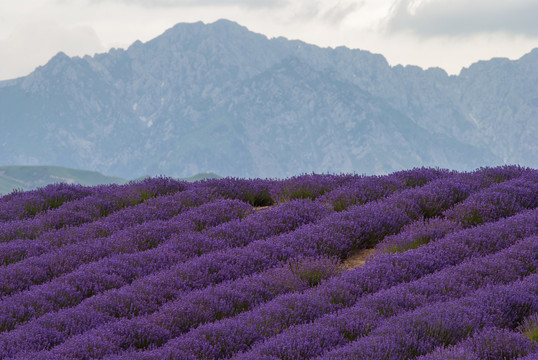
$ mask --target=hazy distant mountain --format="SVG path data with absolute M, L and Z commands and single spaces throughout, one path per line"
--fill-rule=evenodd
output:
M 449 76 L 441 69 L 423 70 L 417 67 L 390 67 L 383 56 L 345 48 L 328 49 L 282 38 L 268 39 L 232 22 L 222 20 L 212 24 L 179 24 L 148 43 L 136 42 L 126 50 L 114 50 L 94 57 L 70 58 L 61 53 L 28 76 L 0 83 L 0 164 L 51 164 L 90 169 L 127 178 L 159 174 L 184 177 L 200 172 L 213 172 L 224 175 L 258 177 L 281 177 L 306 172 L 340 172 L 381 173 L 422 165 L 445 167 L 464 170 L 486 165 L 513 163 L 538 167 L 538 149 L 535 138 L 538 133 L 538 49 L 516 61 L 497 59 L 476 63 L 457 76 Z

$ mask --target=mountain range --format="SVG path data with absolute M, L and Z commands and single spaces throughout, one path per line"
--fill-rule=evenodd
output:
M 283 38 L 267 38 L 226 19 L 212 23 L 179 24 L 147 43 L 137 41 L 126 49 L 115 49 L 94 56 L 72 57 L 60 53 L 26 77 L 0 82 L 0 165 L 36 165 L 47 164 L 86 169 L 131 179 L 147 174 L 183 177 L 202 172 L 213 172 L 227 176 L 254 177 L 282 177 L 311 172 L 349 172 L 380 174 L 418 166 L 430 166 L 466 170 L 488 165 L 511 164 L 538 167 L 538 48 L 515 61 L 501 58 L 478 62 L 452 76 L 437 67 L 425 70 L 415 66 L 390 66 L 382 55 L 343 47 L 325 48 Z

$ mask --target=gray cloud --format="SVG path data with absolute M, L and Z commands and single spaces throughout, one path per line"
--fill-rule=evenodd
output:
M 118 3 L 123 3 L 131 5 L 138 5 L 150 8 L 155 7 L 179 7 L 186 6 L 193 7 L 216 6 L 231 6 L 235 5 L 247 8 L 273 8 L 287 4 L 288 0 L 87 0 L 93 4 L 109 3 L 113 2 Z
M 286 18 L 286 22 L 290 24 L 299 21 L 320 21 L 331 25 L 335 25 L 343 21 L 346 17 L 359 9 L 364 4 L 364 0 L 342 0 L 338 1 L 324 0 L 288 0 L 286 6 L 279 8 L 280 12 Z
M 282 11 L 293 9 L 290 13 L 294 14 L 295 18 L 304 19 L 313 19 L 317 18 L 328 23 L 337 23 L 345 18 L 351 13 L 364 4 L 364 0 L 342 0 L 334 2 L 322 0 L 85 0 L 91 4 L 122 3 L 130 5 L 136 5 L 148 8 L 212 7 L 219 6 L 236 6 L 248 9 L 272 9 Z M 69 0 L 56 0 L 60 2 L 66 2 Z
M 364 4 L 364 0 L 359 2 L 352 2 L 343 4 L 339 3 L 327 10 L 321 14 L 322 19 L 330 23 L 338 23 L 343 20 L 349 15 L 354 12 Z
M 397 0 L 394 5 L 386 23 L 388 32 L 409 31 L 423 37 L 445 36 L 454 37 L 483 33 L 500 32 L 525 35 L 532 37 L 538 36 L 538 1 L 532 0 L 427 0 L 415 5 L 413 0 Z

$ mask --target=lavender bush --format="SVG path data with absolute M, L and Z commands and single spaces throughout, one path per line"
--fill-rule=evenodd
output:
M 454 346 L 433 351 L 427 355 L 417 358 L 420 360 L 448 360 L 452 359 L 471 360 L 477 359 L 492 360 L 504 359 L 505 360 L 516 359 L 529 354 L 538 350 L 537 344 L 533 343 L 519 333 L 506 329 L 494 328 L 487 328 L 474 335 L 470 338 L 463 341 Z

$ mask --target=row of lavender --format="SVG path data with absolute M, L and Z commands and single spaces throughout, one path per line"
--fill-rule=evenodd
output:
M 95 262 L 63 277 L 58 277 L 62 272 L 75 267 L 86 254 L 96 254 L 94 247 L 87 241 L 63 247 L 54 252 L 31 258 L 1 269 L 5 280 L 2 282 L 10 293 L 21 289 L 29 282 L 36 284 L 41 277 L 48 281 L 47 276 L 54 279 L 39 287 L 3 299 L 1 320 L 2 328 L 8 330 L 18 323 L 60 308 L 74 305 L 81 299 L 111 288 L 120 287 L 135 277 L 156 271 L 156 263 L 161 263 L 161 267 L 169 266 L 181 260 L 169 254 L 180 253 L 182 260 L 190 256 L 185 251 L 190 244 L 190 253 L 199 254 L 217 249 L 234 241 L 239 244 L 275 233 L 285 231 L 286 227 L 295 226 L 302 221 L 308 222 L 312 216 L 318 217 L 328 212 L 323 205 L 312 206 L 306 202 L 297 205 L 305 207 L 293 212 L 294 204 L 275 208 L 260 218 L 252 217 L 250 221 L 216 231 L 225 241 L 218 241 L 210 234 L 201 239 L 182 232 L 180 238 L 177 234 L 186 220 L 188 227 L 193 221 L 193 217 L 208 216 L 215 219 L 214 215 L 205 207 L 178 215 L 182 218 L 177 223 L 171 222 L 157 224 L 157 228 L 160 233 L 165 229 L 170 228 L 176 232 L 171 241 L 165 243 L 160 247 L 144 252 L 138 252 L 130 256 L 109 257 L 100 262 Z M 376 198 L 402 187 L 415 186 L 436 177 L 447 175 L 447 172 L 423 169 L 417 171 L 405 172 L 381 179 L 353 177 L 347 178 L 362 183 L 359 198 Z M 145 236 L 138 225 L 138 231 L 128 232 L 124 239 L 112 236 L 90 240 L 102 248 L 107 247 L 133 249 L 133 239 L 145 244 L 150 240 L 155 243 L 164 236 L 155 236 L 155 231 L 149 231 L 149 236 Z M 336 177 L 329 177 L 320 184 L 307 177 L 299 178 L 299 183 L 280 187 L 288 191 L 294 187 L 303 189 L 300 197 L 314 197 L 321 194 L 335 182 Z M 248 181 L 228 181 L 228 182 L 203 184 L 207 188 L 227 197 L 236 197 L 247 194 Z M 150 207 L 162 209 L 163 205 L 171 204 L 172 212 L 181 207 L 181 198 L 187 191 L 183 191 L 178 199 L 160 198 L 156 206 Z M 188 204 L 200 203 L 199 199 L 193 202 L 193 196 L 200 195 L 205 201 L 208 197 L 203 188 L 186 197 Z M 214 203 L 222 207 L 221 214 L 229 214 L 230 206 L 224 201 Z M 89 236 L 85 228 L 76 228 L 69 232 L 83 230 L 81 238 Z M 153 230 L 154 222 L 141 224 L 149 230 Z M 128 215 L 132 213 L 123 211 L 113 215 Z M 111 216 L 105 220 L 118 218 L 122 220 L 123 216 Z M 102 255 L 103 251 L 97 251 L 97 256 Z M 118 282 L 118 275 L 125 278 Z M 309 180 L 304 184 L 300 183 L 305 180 Z
M 114 252 L 138 251 L 141 246 L 150 246 L 143 239 L 149 237 L 155 242 L 156 238 L 165 238 L 171 233 L 177 233 L 184 217 L 175 215 L 190 209 L 194 204 L 198 206 L 221 196 L 236 198 L 245 193 L 248 183 L 237 181 L 236 188 L 231 187 L 229 183 L 216 183 L 220 187 L 215 192 L 215 184 L 211 183 L 201 189 L 193 189 L 169 196 L 163 196 L 135 207 L 117 212 L 103 219 L 77 227 L 69 227 L 47 232 L 36 239 L 19 239 L 8 242 L 1 248 L 4 264 L 9 265 L 0 271 L 0 283 L 5 284 L 1 295 L 8 295 L 60 275 L 84 263 L 95 261 Z M 408 173 L 401 173 L 386 179 L 376 179 L 366 178 L 352 179 L 360 183 L 361 198 L 368 200 L 383 196 L 405 186 L 409 183 L 414 184 L 418 181 L 427 181 L 429 177 L 443 175 L 443 172 L 422 170 Z M 333 176 L 322 187 L 315 184 L 302 185 L 302 189 L 310 189 L 309 196 L 313 198 L 336 184 Z M 336 200 L 328 199 L 332 202 L 341 201 L 337 191 Z M 132 238 L 138 238 L 138 244 L 133 244 Z M 108 245 L 116 249 L 101 249 Z M 154 234 L 156 229 L 163 234 Z M 61 262 L 65 267 L 57 266 Z M 32 269 L 31 274 L 25 269 Z M 139 235 L 148 233 L 147 237 Z M 64 260 L 68 255 L 69 261 Z
M 148 329 L 146 323 L 146 328 L 144 328 L 140 325 L 140 321 L 136 327 L 137 327 L 137 331 L 140 332 L 140 330 L 144 330 L 142 332 L 146 331 L 147 334 Z M 212 356 L 217 357 L 224 356 L 221 354 L 212 354 Z M 476 203 L 476 199 L 470 199 L 469 203 Z M 490 191 L 487 193 L 492 193 L 499 190 L 500 189 L 491 189 L 494 191 Z M 230 329 L 230 324 L 226 324 L 224 328 Z M 181 347 L 181 348 L 183 352 L 185 348 L 185 344 L 184 343 Z M 523 194 L 528 193 L 527 189 L 526 189 L 522 191 Z M 179 317 L 184 314 L 178 313 L 180 314 L 176 313 L 176 316 Z M 110 329 L 106 329 L 108 330 L 108 336 L 113 335 L 110 333 Z M 80 338 L 77 345 L 81 345 Z M 126 340 L 124 336 L 123 340 L 125 345 Z M 89 334 L 86 338 L 93 336 L 91 335 L 93 334 Z M 196 334 L 195 337 L 196 338 L 201 334 Z M 158 357 L 160 358 L 163 354 L 159 354 Z M 118 337 L 118 335 L 116 332 L 115 336 Z M 502 214 L 502 210 L 498 213 Z M 124 322 L 123 326 L 127 325 Z M 162 334 L 162 328 L 161 330 L 161 336 Z M 161 337 L 161 342 L 162 340 L 162 335 Z M 94 344 L 94 346 L 96 345 L 98 344 Z M 87 344 L 88 343 L 84 344 L 87 345 Z M 199 353 L 199 352 L 200 351 L 196 352 Z M 211 344 L 214 345 L 216 344 Z
M 190 189 L 212 189 L 215 196 L 237 199 L 247 202 L 254 206 L 264 206 L 299 198 L 315 198 L 337 187 L 369 180 L 370 192 L 382 191 L 390 185 L 393 189 L 401 186 L 412 187 L 423 185 L 429 179 L 449 175 L 450 171 L 424 168 L 395 173 L 388 177 L 367 177 L 356 175 L 304 175 L 282 180 L 257 179 L 251 180 L 232 178 L 204 181 L 192 184 L 167 178 L 151 178 L 121 186 L 113 185 L 90 187 L 63 184 L 51 185 L 33 191 L 13 193 L 0 198 L 0 223 L 16 222 L 10 226 L 26 228 L 31 227 L 40 230 L 38 224 L 30 225 L 37 218 L 43 220 L 41 229 L 58 227 L 64 222 L 54 222 L 66 215 L 93 218 L 104 216 L 120 209 L 135 205 L 159 195 L 169 194 Z M 353 194 L 340 193 L 335 197 L 344 197 L 337 206 L 345 206 L 351 202 L 355 203 L 364 199 L 367 194 L 354 198 Z M 14 237 L 4 229 L 2 230 L 4 240 Z M 371 180 L 377 180 L 377 187 Z M 97 208 L 98 212 L 91 214 Z
M 352 309 L 358 312 L 342 312 L 342 309 L 355 304 L 368 294 L 376 294 L 384 289 L 391 289 L 398 284 L 440 271 L 448 266 L 454 266 L 467 259 L 493 253 L 519 241 L 524 236 L 536 233 L 537 228 L 529 228 L 529 220 L 536 219 L 537 213 L 533 212 L 474 232 L 459 232 L 421 249 L 419 253 L 414 252 L 383 256 L 371 262 L 367 266 L 353 270 L 320 285 L 311 291 L 281 296 L 250 311 L 229 319 L 201 326 L 175 338 L 156 351 L 129 353 L 120 358 L 160 359 L 165 358 L 225 358 L 245 349 L 252 349 L 244 357 L 255 359 L 268 357 L 290 359 L 307 358 L 348 341 L 354 340 L 363 329 L 370 331 L 375 324 L 369 314 L 371 309 Z M 400 294 L 396 289 L 391 300 L 390 293 L 380 292 L 377 299 L 384 308 L 372 307 L 384 317 L 398 312 L 398 306 L 405 307 L 397 296 L 410 297 L 409 293 Z M 530 254 L 533 262 L 525 267 L 528 257 L 521 260 L 513 274 L 505 274 L 508 281 L 536 270 L 535 252 Z M 442 292 L 452 285 L 446 280 L 459 280 L 452 276 L 459 272 L 450 267 L 442 284 L 443 274 L 425 284 L 439 286 Z M 319 324 L 308 324 L 305 329 L 297 328 L 299 324 L 315 321 L 318 317 L 336 312 L 337 319 L 326 319 Z M 527 240 L 535 246 L 521 249 L 517 256 L 530 250 L 536 250 L 536 237 Z M 492 260 L 483 266 L 484 271 L 498 271 L 491 264 Z M 514 234 L 507 226 L 520 225 L 521 232 Z M 493 236 L 493 244 L 484 242 L 484 236 Z M 497 279 L 498 273 L 492 273 L 490 282 L 504 280 Z M 420 292 L 415 299 L 409 299 L 411 306 L 420 298 Z M 458 247 L 456 252 L 449 247 L 467 241 Z M 475 278 L 485 275 L 477 268 Z M 462 286 L 464 292 L 466 279 L 462 278 Z M 478 282 L 477 286 L 488 282 L 487 278 L 482 282 Z M 459 271 L 466 273 L 468 266 Z M 427 288 L 423 291 L 436 291 Z
M 417 278 L 468 258 L 496 252 L 526 236 L 536 233 L 537 212 L 529 212 L 505 222 L 495 223 L 487 227 L 465 231 L 438 243 L 437 252 L 429 253 L 426 246 L 426 254 L 407 254 L 406 258 L 393 257 L 389 266 L 380 259 L 371 264 L 374 269 L 364 268 L 370 272 L 345 283 L 328 281 L 329 295 L 325 286 L 320 286 L 311 292 L 282 296 L 240 316 L 215 323 L 201 326 L 169 342 L 157 351 L 129 353 L 118 358 L 226 358 L 246 348 L 251 348 L 265 338 L 269 338 L 296 323 L 311 321 L 321 314 L 339 309 L 343 295 L 359 283 L 359 293 L 375 292 L 384 286 L 392 286 L 399 281 L 409 281 L 410 277 Z M 538 206 L 536 177 L 517 179 L 476 194 L 463 203 L 445 212 L 446 215 L 461 220 L 454 228 L 469 227 L 467 220 L 478 215 L 485 221 L 492 220 L 518 212 L 525 207 L 532 208 Z M 299 359 L 311 357 L 301 355 L 300 349 L 328 351 L 330 342 L 319 338 L 327 324 L 308 332 L 292 336 L 285 332 L 273 347 L 278 353 L 270 355 L 253 351 L 249 358 Z M 492 259 L 479 269 L 475 269 L 474 279 L 462 279 L 463 284 L 476 281 L 476 285 L 513 280 L 536 271 L 536 237 L 526 240 L 526 246 L 519 250 L 518 254 L 528 254 L 527 258 L 521 261 L 514 274 L 507 273 L 505 279 L 497 279 L 498 273 L 503 271 L 505 267 L 492 267 L 500 259 Z M 59 347 L 47 355 L 56 356 L 74 355 L 66 350 L 70 346 L 88 346 L 94 336 L 93 349 L 111 347 L 109 343 L 95 342 L 98 331 L 79 338 L 65 346 Z M 431 237 L 439 236 L 438 226 L 431 227 L 427 220 L 424 231 L 417 233 L 417 225 L 401 233 L 401 237 L 411 239 L 407 242 L 416 246 L 417 239 L 424 243 L 426 232 Z M 138 334 L 150 334 L 151 330 L 147 323 L 139 321 L 133 327 Z M 458 279 L 452 276 L 453 269 L 448 269 L 448 275 L 442 274 L 434 283 L 444 279 Z M 129 342 L 124 334 L 121 340 L 123 347 L 141 347 Z M 107 328 L 100 332 L 118 338 L 118 331 L 114 332 Z M 456 245 L 463 241 L 472 242 L 466 247 L 458 249 Z M 352 294 L 347 304 L 353 304 L 360 295 Z M 483 282 L 477 280 L 491 270 L 491 279 L 485 278 Z M 161 324 L 159 340 L 168 335 Z M 474 264 L 459 270 L 466 275 Z M 497 213 L 492 212 L 493 202 L 497 207 Z M 375 359 L 379 355 L 374 352 L 369 358 Z M 182 313 L 174 313 L 175 317 L 181 317 Z M 389 277 L 379 279 L 380 274 Z M 439 286 L 451 286 L 445 282 Z M 379 261 L 382 266 L 374 266 Z M 98 351 L 94 356 L 101 357 Z M 530 266 L 524 266 L 529 260 Z M 386 304 L 390 308 L 394 303 Z M 43 358 L 50 358 L 43 354 Z
M 137 356 L 144 358 L 179 358 L 183 357 L 204 358 L 220 358 L 229 356 L 243 347 L 249 347 L 265 335 L 260 335 L 260 326 L 264 326 L 263 330 L 267 332 L 267 324 L 272 321 L 274 326 L 278 326 L 279 319 L 283 318 L 287 321 L 274 331 L 277 333 L 290 325 L 290 310 L 299 307 L 297 314 L 298 321 L 310 321 L 304 314 L 310 314 L 315 306 L 327 307 L 331 302 L 329 297 L 319 297 L 308 294 L 297 299 L 293 295 L 291 302 L 287 301 L 290 296 L 283 296 L 284 304 L 269 303 L 248 314 L 244 317 L 238 317 L 201 327 L 171 342 L 158 351 L 151 353 L 126 354 L 125 358 L 133 358 Z M 451 213 L 463 215 L 465 207 L 469 216 L 461 216 L 463 227 L 467 226 L 465 219 L 476 216 L 483 209 L 482 215 L 484 219 L 494 219 L 517 212 L 525 206 L 536 207 L 536 178 L 533 182 L 520 179 L 509 184 L 503 184 L 485 192 L 479 193 L 460 206 L 457 211 Z M 521 225 L 523 229 L 526 224 L 532 224 L 536 217 L 536 213 L 532 213 L 510 225 Z M 499 197 L 493 194 L 502 195 L 504 206 L 499 206 L 497 214 L 493 214 L 489 205 L 494 201 L 498 202 Z M 499 228 L 489 229 L 501 237 L 515 234 L 511 229 L 509 233 L 500 231 L 507 225 L 502 223 Z M 299 339 L 305 339 L 309 342 L 319 343 L 315 332 Z M 296 348 L 298 339 L 292 339 L 289 344 L 278 348 Z M 343 292 L 352 287 L 353 282 L 343 285 L 339 290 Z M 405 274 L 405 270 L 401 268 L 391 275 L 396 276 L 400 273 Z M 422 264 L 416 264 L 419 270 L 429 269 Z M 274 358 L 299 358 L 295 355 L 288 357 L 280 355 Z M 365 277 L 377 283 L 381 282 L 375 277 Z M 532 234 L 536 229 L 531 226 L 531 230 L 522 234 Z M 251 358 L 261 358 L 259 353 Z M 244 335 L 238 342 L 238 334 Z M 515 205 L 519 200 L 523 206 Z M 480 238 L 487 234 L 482 233 L 478 237 Z M 447 265 L 440 263 L 440 268 Z M 482 206 L 478 205 L 482 198 Z M 138 329 L 143 329 L 138 323 Z M 510 189 L 514 190 L 510 196 Z M 305 347 L 312 347 L 310 343 Z M 312 305 L 311 299 L 315 299 Z M 78 345 L 85 343 L 80 341 Z M 446 254 L 446 243 L 444 249 Z
M 420 185 L 432 178 L 450 175 L 447 171 L 422 169 L 413 171 L 396 173 L 389 177 L 377 178 L 369 178 L 353 175 L 306 175 L 284 180 L 246 180 L 229 178 L 190 184 L 165 178 L 150 179 L 124 186 L 113 185 L 90 188 L 61 184 L 48 186 L 44 188 L 26 193 L 14 193 L 0 198 L 0 244 L 17 240 L 23 242 L 17 247 L 23 247 L 31 242 L 25 240 L 43 237 L 42 242 L 54 243 L 74 236 L 73 232 L 65 229 L 85 225 L 83 235 L 96 237 L 110 234 L 131 224 L 158 219 L 168 219 L 170 215 L 162 207 L 178 212 L 185 207 L 194 206 L 219 198 L 237 199 L 255 206 L 266 206 L 294 199 L 315 198 L 327 193 L 340 186 L 340 192 L 335 192 L 330 200 L 334 203 L 334 209 L 338 210 L 357 202 L 364 201 L 375 194 L 379 196 L 404 187 L 411 187 Z M 356 183 L 366 183 L 368 188 L 355 196 L 342 190 Z M 177 195 L 173 197 L 159 198 L 168 194 Z M 40 200 L 36 206 L 36 197 Z
M 302 346 L 312 352 L 307 355 L 272 353 L 268 349 L 280 351 L 298 343 L 293 331 L 302 323 L 318 320 L 359 303 L 368 294 L 375 294 L 404 282 L 419 281 L 426 275 L 460 263 L 470 257 L 483 256 L 523 243 L 535 248 L 536 213 L 523 211 L 537 206 L 537 189 L 536 171 L 515 167 L 482 170 L 469 174 L 423 169 L 383 177 L 331 176 L 306 176 L 279 182 L 230 179 L 195 184 L 155 197 L 149 196 L 140 204 L 120 207 L 114 214 L 89 222 L 45 229 L 33 239 L 7 239 L 6 245 L 13 243 L 28 244 L 26 255 L 0 269 L 10 285 L 1 300 L 0 356 L 20 358 L 101 358 L 105 356 L 152 358 L 223 358 L 251 349 L 240 356 L 279 358 L 308 358 L 343 344 L 341 340 L 327 340 L 317 354 L 307 342 Z M 90 224 L 107 222 L 115 216 L 167 198 L 171 207 L 156 218 L 150 216 L 110 231 L 104 236 L 90 236 L 85 240 L 48 241 L 47 234 L 91 231 Z M 377 257 L 364 268 L 340 273 L 337 261 L 356 250 L 377 245 L 379 251 L 398 253 Z M 506 283 L 536 270 L 531 257 L 516 272 L 498 280 L 494 271 L 491 282 Z M 471 239 L 480 243 L 456 255 L 446 248 Z M 254 205 L 284 204 L 256 213 L 245 202 L 226 200 L 220 198 L 239 198 Z M 402 311 L 423 307 L 438 298 L 433 296 Z M 190 192 L 189 199 L 200 197 L 184 206 L 176 198 Z M 49 211 L 25 219 L 6 221 L 9 227 L 15 222 L 33 221 Z M 501 237 L 494 245 L 475 239 L 494 236 Z M 439 249 L 425 255 L 419 252 L 447 240 Z M 43 275 L 29 278 L 23 269 L 35 269 Z M 466 289 L 449 296 L 462 297 L 472 289 Z M 37 248 L 31 240 L 46 244 L 33 256 Z M 355 342 L 362 335 L 343 338 Z M 64 204 L 90 199 L 90 195 Z M 327 321 L 316 325 L 328 329 Z M 298 198 L 310 198 L 315 200 L 292 201 Z M 506 220 L 493 221 L 520 213 Z M 518 254 L 530 250 L 523 247 Z M 397 257 L 408 255 L 405 261 Z
M 90 282 L 88 277 L 96 275 L 94 279 L 99 280 L 99 267 L 106 269 L 105 275 L 110 273 L 109 267 L 95 263 L 92 269 L 83 268 L 80 272 L 69 274 L 67 282 L 64 278 L 58 278 L 54 281 L 46 284 L 41 288 L 35 288 L 30 291 L 9 298 L 3 302 L 5 311 L 3 315 L 4 328 L 8 329 L 17 323 L 35 315 L 35 309 L 39 309 L 41 313 L 50 311 L 56 304 L 56 299 L 70 299 L 72 305 L 74 295 L 66 296 L 65 291 L 76 288 L 78 296 L 84 286 L 94 289 L 95 280 Z M 253 235 L 262 235 L 273 229 L 278 230 L 279 223 L 293 223 L 299 217 L 305 215 L 289 212 L 290 208 L 296 207 L 292 201 L 289 205 L 277 207 L 267 212 L 260 212 L 262 218 L 253 216 L 248 221 L 239 223 L 243 228 L 236 226 L 229 227 L 228 231 L 222 229 L 217 233 L 226 234 L 227 238 L 234 237 L 239 241 L 242 237 L 247 239 Z M 379 180 L 375 182 L 364 180 L 364 189 L 371 191 L 379 187 Z M 216 247 L 219 243 L 210 235 L 206 242 L 208 246 Z M 147 263 L 148 255 L 144 253 L 134 254 L 139 257 L 142 263 Z M 324 206 L 316 205 L 313 210 L 318 209 L 316 213 L 326 213 Z M 308 205 L 308 201 L 298 205 L 304 206 L 306 211 L 312 211 L 312 205 Z M 403 177 L 408 178 L 416 178 L 419 172 L 412 172 Z M 189 242 L 200 249 L 200 238 Z M 165 255 L 170 253 L 170 247 L 163 247 Z M 162 253 L 156 253 L 155 259 L 162 259 Z M 187 242 L 182 239 L 180 249 L 185 247 Z M 115 264 L 121 264 L 122 262 L 112 258 Z M 437 172 L 424 172 L 424 175 L 433 174 Z M 68 283 L 64 286 L 58 286 L 60 282 Z M 76 284 L 72 283 L 77 279 L 78 274 L 80 279 Z M 281 219 L 279 222 L 279 212 L 282 212 Z M 48 300 L 45 305 L 43 297 Z

